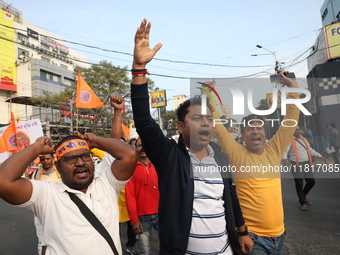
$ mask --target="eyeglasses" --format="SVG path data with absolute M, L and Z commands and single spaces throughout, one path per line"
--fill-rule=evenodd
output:
M 69 164 L 75 164 L 78 160 L 78 158 L 80 158 L 85 162 L 91 161 L 92 159 L 92 154 L 90 153 L 84 153 L 80 155 L 78 155 L 64 156 L 65 161 Z

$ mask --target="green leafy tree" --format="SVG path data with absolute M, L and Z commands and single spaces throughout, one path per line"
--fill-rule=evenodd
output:
M 167 130 L 167 136 L 170 137 L 177 134 L 177 115 L 175 110 L 171 110 L 169 111 L 165 111 L 162 113 L 163 121 L 163 126 L 164 130 Z
M 109 102 L 109 96 L 114 94 L 117 92 L 125 99 L 126 107 L 126 112 L 123 116 L 123 121 L 127 123 L 131 123 L 133 117 L 130 105 L 130 86 L 131 80 L 128 75 L 129 74 L 127 66 L 123 67 L 115 66 L 110 62 L 103 60 L 98 64 L 92 65 L 90 68 L 82 69 L 81 74 L 86 82 L 100 99 L 105 106 L 103 107 L 91 109 L 83 108 L 78 109 L 78 112 L 82 117 L 78 119 L 80 130 L 84 127 L 90 128 L 91 132 L 101 136 L 109 136 L 111 128 L 113 111 Z M 64 102 L 70 102 L 71 98 L 75 100 L 76 82 L 73 86 L 67 87 L 57 95 L 44 91 L 43 95 L 32 99 L 38 106 L 50 107 L 54 106 L 56 109 L 59 103 Z M 155 88 L 154 82 L 150 79 L 148 79 L 149 91 L 153 91 Z M 76 124 L 76 120 L 71 118 L 75 127 Z M 72 110 L 76 112 L 75 105 Z M 75 73 L 75 77 L 77 77 L 77 73 Z

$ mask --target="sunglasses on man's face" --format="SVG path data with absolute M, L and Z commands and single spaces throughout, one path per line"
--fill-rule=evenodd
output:
M 89 153 L 84 153 L 80 155 L 74 155 L 68 156 L 64 156 L 64 161 L 65 159 L 66 163 L 71 164 L 75 164 L 78 160 L 78 158 L 81 158 L 84 162 L 88 162 L 88 161 L 92 160 L 92 154 L 88 152 Z

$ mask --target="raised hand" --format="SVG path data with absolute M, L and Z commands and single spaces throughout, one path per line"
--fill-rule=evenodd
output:
M 116 92 L 116 95 L 111 95 L 110 98 L 110 105 L 116 110 L 122 110 L 124 106 L 124 99 L 120 97 L 118 92 Z
M 90 148 L 90 149 L 97 148 L 98 148 L 98 143 L 97 145 L 96 139 L 98 138 L 95 134 L 91 133 L 85 133 L 83 137 L 87 142 Z
M 132 69 L 144 69 L 147 63 L 151 61 L 157 52 L 162 46 L 162 45 L 163 44 L 159 43 L 152 49 L 150 48 L 149 41 L 149 36 L 151 25 L 152 24 L 145 19 L 141 22 L 140 26 L 137 30 L 135 36 L 135 40 L 134 57 Z
M 83 139 L 84 139 L 84 135 L 83 135 L 78 131 L 74 131 L 73 134 Z
M 39 148 L 38 151 L 39 149 L 40 154 L 44 154 L 51 153 L 54 149 L 55 145 L 52 144 L 51 139 L 45 136 L 44 137 L 40 137 L 36 140 L 35 144 L 40 147 Z
M 95 134 L 91 133 L 86 133 L 83 135 L 79 132 L 77 131 L 75 131 L 72 133 L 82 139 L 86 140 L 90 148 L 90 149 L 95 148 L 97 148 L 97 144 L 96 144 L 95 140 L 97 137 Z
M 278 73 L 281 77 L 280 83 L 287 86 L 288 87 L 298 87 L 296 80 L 297 79 L 291 79 L 285 76 L 288 72 L 289 71 L 286 71 Z

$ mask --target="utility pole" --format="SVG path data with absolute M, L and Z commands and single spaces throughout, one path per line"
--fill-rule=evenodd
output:
M 163 123 L 161 111 L 161 107 L 156 108 L 158 109 L 158 113 L 159 123 L 160 128 L 163 132 Z
M 72 93 L 72 97 L 69 101 L 70 109 L 71 120 L 70 127 L 70 134 L 73 134 L 73 104 L 74 100 L 75 92 Z

